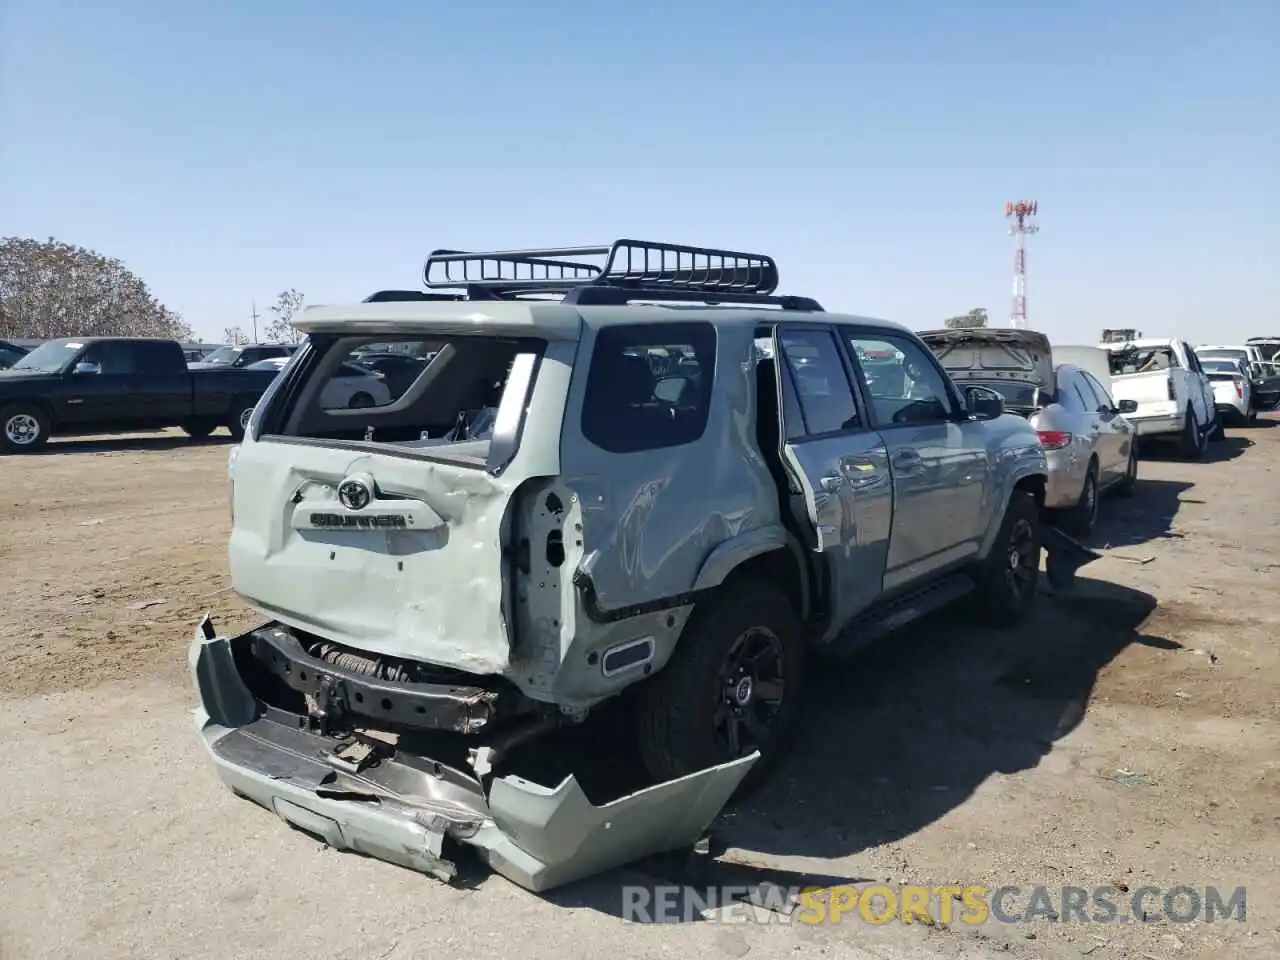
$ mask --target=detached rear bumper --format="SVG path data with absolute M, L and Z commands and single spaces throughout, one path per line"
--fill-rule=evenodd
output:
M 531 891 L 546 890 L 660 852 L 691 846 L 702 836 L 757 759 L 759 754 L 656 785 L 600 806 L 593 806 L 571 774 L 553 788 L 514 776 L 483 776 L 393 748 L 370 764 L 352 763 L 344 749 L 351 741 L 313 732 L 296 719 L 257 700 L 239 673 L 233 654 L 233 638 L 218 637 L 207 616 L 197 629 L 188 660 L 201 704 L 194 712 L 203 743 L 222 781 L 230 788 L 339 850 L 356 851 L 449 881 L 456 874 L 445 840 L 470 845 L 493 870 Z

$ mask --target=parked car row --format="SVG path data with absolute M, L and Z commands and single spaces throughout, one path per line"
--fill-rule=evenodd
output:
M 1244 346 L 1210 346 L 1195 348 L 1180 339 L 1138 339 L 1087 346 L 1053 346 L 1043 333 L 1028 330 L 978 328 L 926 331 L 921 334 L 955 381 L 989 386 L 1002 394 L 1008 410 L 1028 418 L 1039 434 L 1050 472 L 1045 507 L 1070 531 L 1087 535 L 1097 520 L 1101 495 L 1108 492 L 1127 493 L 1137 480 L 1139 437 L 1176 441 L 1184 457 L 1200 460 L 1212 441 L 1222 439 L 1225 425 L 1253 423 L 1259 409 L 1268 409 L 1280 399 L 1280 377 L 1276 376 L 1274 353 L 1264 355 L 1260 340 Z

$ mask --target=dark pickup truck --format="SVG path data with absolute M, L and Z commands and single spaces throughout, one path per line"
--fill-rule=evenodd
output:
M 0 371 L 0 452 L 18 453 L 38 451 L 52 435 L 103 434 L 179 426 L 192 437 L 203 438 L 224 425 L 237 440 L 242 436 L 254 406 L 278 372 L 237 369 L 189 370 L 181 344 L 175 341 L 139 338 L 77 338 L 48 341 L 29 352 L 8 369 Z

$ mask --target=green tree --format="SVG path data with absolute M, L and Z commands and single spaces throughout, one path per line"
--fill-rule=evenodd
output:
M 42 339 L 82 336 L 148 336 L 187 340 L 195 338 L 192 330 L 177 313 L 164 306 L 151 293 L 146 284 L 117 259 L 52 238 L 43 241 L 27 238 L 11 237 L 0 239 L 0 337 Z

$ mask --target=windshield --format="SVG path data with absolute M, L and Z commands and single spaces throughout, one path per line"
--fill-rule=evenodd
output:
M 21 358 L 12 366 L 13 370 L 28 370 L 46 372 L 61 372 L 83 348 L 83 343 L 62 341 L 44 343 Z
M 1031 383 L 1015 381 L 981 381 L 980 385 L 1000 393 L 1009 408 L 1034 409 L 1040 407 L 1040 400 L 1037 386 Z
M 1237 374 L 1241 373 L 1240 369 L 1236 361 L 1228 359 L 1202 358 L 1202 365 L 1206 371 L 1212 372 Z
M 1208 349 L 1206 350 L 1196 350 L 1197 354 L 1203 362 L 1207 359 L 1224 360 L 1248 360 L 1248 352 L 1243 349 Z
M 224 346 L 214 351 L 204 358 L 202 362 L 213 364 L 231 364 L 238 358 L 244 348 L 228 346 Z

